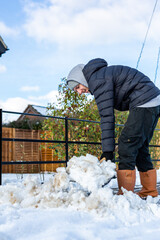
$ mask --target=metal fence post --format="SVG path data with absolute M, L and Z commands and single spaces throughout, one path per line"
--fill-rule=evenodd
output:
M 68 119 L 69 118 L 65 117 L 65 142 L 66 156 L 66 164 L 67 166 L 68 158 Z
M 0 109 L 0 185 L 2 185 L 2 109 Z

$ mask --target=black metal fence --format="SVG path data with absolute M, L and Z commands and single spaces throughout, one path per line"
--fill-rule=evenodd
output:
M 63 117 L 59 117 L 44 115 L 37 114 L 33 114 L 17 112 L 7 111 L 3 111 L 1 108 L 0 111 L 0 186 L 2 183 L 2 165 L 19 164 L 44 164 L 59 163 L 63 163 L 67 165 L 68 159 L 69 155 L 68 157 L 69 144 L 86 144 L 101 145 L 101 142 L 96 142 L 76 141 L 69 141 L 68 136 L 68 121 L 79 121 L 93 123 L 101 123 L 98 121 L 92 121 L 88 120 L 71 118 Z M 64 120 L 65 124 L 65 140 L 47 140 L 35 139 L 15 138 L 6 138 L 2 137 L 2 127 L 3 123 L 2 118 L 3 120 L 3 114 L 14 114 L 21 115 L 38 117 L 45 118 L 60 119 Z M 59 161 L 22 161 L 2 162 L 2 143 L 3 141 L 22 142 L 28 142 L 47 143 L 58 143 L 65 144 L 65 160 Z M 160 145 L 150 145 L 150 147 L 160 147 Z M 151 161 L 160 161 L 160 159 L 154 159 Z M 117 124 L 115 125 L 123 127 L 123 125 L 121 124 Z M 156 129 L 156 130 L 160 131 L 160 129 Z M 116 160 L 117 162 L 119 161 L 117 160 Z

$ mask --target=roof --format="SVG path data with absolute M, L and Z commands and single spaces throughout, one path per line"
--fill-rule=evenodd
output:
M 47 107 L 35 105 L 31 105 L 29 104 L 26 108 L 23 113 L 35 114 L 42 115 L 48 115 L 48 111 Z M 28 115 L 28 116 L 21 114 L 19 118 L 18 117 L 17 121 L 21 121 L 25 119 L 26 117 L 29 118 L 33 119 L 33 117 Z M 44 117 L 37 116 L 37 118 L 42 118 Z
M 36 110 L 38 114 L 45 115 L 49 114 L 48 113 L 47 107 L 35 105 L 29 105 Z
M 1 55 L 7 51 L 8 50 L 9 50 L 7 46 L 4 42 L 1 36 L 0 37 L 0 58 L 1 56 Z

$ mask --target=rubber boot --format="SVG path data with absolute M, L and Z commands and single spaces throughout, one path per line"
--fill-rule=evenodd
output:
M 145 172 L 139 172 L 140 174 L 140 179 L 142 187 L 142 189 L 137 193 L 141 198 L 145 198 L 149 195 L 153 197 L 157 197 L 158 196 L 158 192 L 156 186 L 157 180 L 156 169 L 151 169 L 153 170 L 149 170 Z
M 130 191 L 134 192 L 134 188 L 136 179 L 136 170 L 117 170 L 117 178 L 119 190 L 117 194 L 120 195 L 124 194 L 123 193 L 121 189 L 121 187 L 122 187 L 127 190 Z

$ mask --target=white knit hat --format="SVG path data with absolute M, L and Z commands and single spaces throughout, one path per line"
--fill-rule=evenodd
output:
M 79 64 L 75 66 L 70 72 L 67 78 L 67 84 L 69 88 L 73 90 L 78 84 L 81 84 L 87 87 L 88 87 L 88 84 L 84 76 L 83 71 L 82 71 L 85 65 L 86 64 Z

